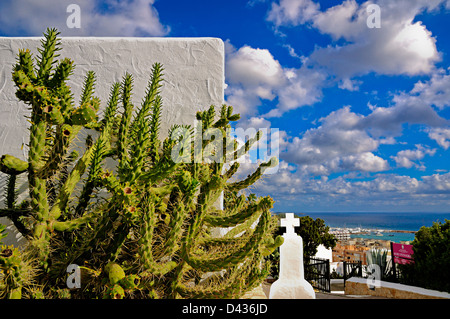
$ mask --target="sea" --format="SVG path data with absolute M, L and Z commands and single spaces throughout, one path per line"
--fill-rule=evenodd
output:
M 432 226 L 433 222 L 440 222 L 444 223 L 446 219 L 450 220 L 450 213 L 403 212 L 351 212 L 311 212 L 309 213 L 296 213 L 296 215 L 303 216 L 309 216 L 314 219 L 320 218 L 324 220 L 325 224 L 331 228 L 360 228 L 376 230 L 398 230 L 417 231 L 423 226 L 427 227 Z M 382 236 L 377 235 L 375 230 L 366 235 L 356 235 L 352 234 L 351 237 L 370 238 L 387 240 L 399 243 L 405 241 L 414 241 L 415 233 L 407 233 L 381 232 Z

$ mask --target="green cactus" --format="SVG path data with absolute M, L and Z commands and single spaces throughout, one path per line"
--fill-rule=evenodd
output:
M 131 103 L 134 77 L 126 73 L 121 83 L 113 83 L 103 116 L 99 116 L 101 101 L 94 96 L 96 81 L 94 72 L 87 73 L 78 107 L 74 102 L 70 87 L 66 84 L 75 66 L 71 59 L 56 60 L 60 45 L 57 30 L 47 29 L 36 67 L 29 50 L 20 50 L 13 74 L 17 97 L 31 108 L 30 140 L 28 158 L 24 161 L 5 154 L 0 160 L 0 171 L 9 176 L 6 192 L 6 207 L 0 210 L 0 216 L 9 217 L 29 241 L 23 251 L 4 247 L 0 255 L 0 291 L 4 297 L 57 298 L 201 298 L 238 297 L 259 284 L 268 275 L 268 265 L 263 257 L 282 244 L 282 238 L 271 240 L 275 222 L 270 213 L 273 203 L 270 197 L 259 198 L 237 194 L 259 179 L 266 169 L 277 164 L 276 158 L 261 164 L 255 172 L 242 181 L 229 182 L 240 166 L 236 163 L 225 170 L 225 161 L 245 154 L 260 137 L 260 133 L 240 148 L 226 133 L 231 121 L 240 119 L 230 106 L 223 105 L 216 116 L 215 106 L 196 114 L 201 123 L 198 127 L 174 125 L 165 141 L 159 142 L 161 110 L 163 105 L 160 93 L 163 81 L 163 66 L 155 62 L 142 105 L 137 108 Z M 28 174 L 29 199 L 17 205 L 15 193 L 16 177 L 20 174 Z M 82 288 L 69 290 L 66 286 L 67 268 L 70 264 L 80 265 Z M 203 136 L 212 130 L 223 134 L 223 138 L 206 140 L 200 148 L 190 147 L 196 134 Z M 78 134 L 83 128 L 90 132 L 83 151 L 74 151 Z M 226 236 L 218 238 L 211 235 L 216 227 L 234 227 Z M 180 161 L 174 161 L 171 154 L 183 148 L 192 150 Z M 202 154 L 208 154 L 220 161 L 198 161 Z M 219 209 L 217 203 L 222 193 L 225 198 L 223 209 Z M 182 129 L 184 136 L 178 134 L 176 129 Z M 106 159 L 115 167 L 106 166 Z
M 21 299 L 23 295 L 23 286 L 32 286 L 34 282 L 34 279 L 36 268 L 32 265 L 33 261 L 27 253 L 21 253 L 19 249 L 12 246 L 0 246 L 0 280 L 2 289 L 0 289 L 0 298 L 17 299 Z

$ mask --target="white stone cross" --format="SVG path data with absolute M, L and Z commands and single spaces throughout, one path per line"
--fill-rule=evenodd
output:
M 286 213 L 285 216 L 285 218 L 281 219 L 281 225 L 282 227 L 286 227 L 286 234 L 295 234 L 294 227 L 296 227 L 300 226 L 300 220 L 299 218 L 295 218 L 293 213 Z
M 269 299 L 315 299 L 315 293 L 313 287 L 304 279 L 303 250 L 303 239 L 294 232 L 294 227 L 300 225 L 300 220 L 294 217 L 294 213 L 287 213 L 285 218 L 281 219 L 281 226 L 286 228 L 286 233 L 283 235 L 284 241 L 280 248 L 280 254 L 279 279 L 272 284 L 269 295 Z

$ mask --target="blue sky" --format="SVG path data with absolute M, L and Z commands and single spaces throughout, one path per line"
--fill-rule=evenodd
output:
M 280 129 L 280 165 L 277 173 L 265 176 L 252 190 L 259 195 L 270 195 L 276 200 L 275 211 L 309 212 L 314 211 L 398 211 L 450 212 L 450 34 L 450 0 L 376 0 L 372 1 L 256 0 L 206 1 L 158 0 L 94 0 L 13 0 L 0 2 L 0 36 L 40 36 L 47 26 L 57 26 L 64 36 L 155 36 L 178 37 L 219 37 L 225 42 L 226 101 L 242 114 L 238 126 Z M 70 29 L 66 27 L 67 5 L 74 3 L 81 7 L 81 29 Z M 380 28 L 370 28 L 367 23 L 370 13 L 366 11 L 369 4 L 376 4 L 380 10 Z M 243 164 L 241 176 L 245 176 L 255 166 Z

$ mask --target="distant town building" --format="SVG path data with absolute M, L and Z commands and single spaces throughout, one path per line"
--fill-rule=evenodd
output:
M 370 249 L 388 249 L 390 252 L 390 241 L 378 239 L 360 238 L 353 238 L 349 239 L 344 239 L 338 241 L 335 247 L 332 251 L 332 262 L 357 262 L 361 261 L 363 265 L 366 265 L 367 263 L 366 255 Z
M 357 262 L 361 261 L 364 266 L 366 263 L 366 254 L 370 248 L 368 247 L 355 244 L 346 243 L 345 241 L 339 241 L 333 249 L 332 254 L 333 262 L 344 262 L 342 261 L 351 262 Z
M 350 239 L 350 235 L 349 231 L 345 230 L 332 230 L 328 232 L 336 237 L 339 241 L 348 240 Z

